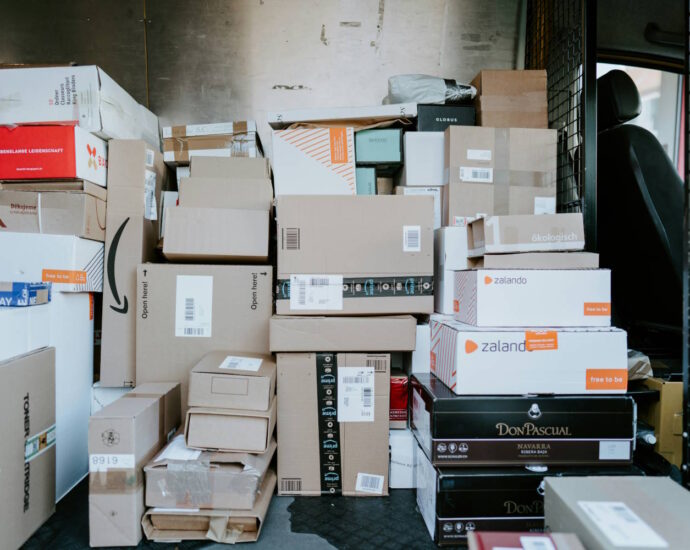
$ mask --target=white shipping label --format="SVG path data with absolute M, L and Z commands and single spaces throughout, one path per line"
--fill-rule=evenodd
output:
M 374 375 L 374 367 L 338 367 L 337 403 L 337 422 L 374 422 L 374 394 L 375 388 Z
M 154 163 L 154 154 L 153 150 L 147 149 L 146 150 L 146 156 L 145 163 L 147 167 L 153 167 Z
M 384 482 L 384 476 L 371 474 L 359 473 L 357 474 L 355 491 L 381 495 L 383 494 Z
M 467 149 L 467 160 L 491 161 L 492 157 L 492 150 L 474 149 Z
M 421 226 L 403 226 L 403 252 L 421 252 Z
M 599 460 L 630 460 L 630 441 L 608 440 L 602 440 L 599 444 Z
M 590 519 L 605 535 L 611 544 L 618 547 L 634 548 L 667 548 L 669 544 L 623 502 L 589 501 L 578 501 L 578 505 L 582 508 Z
M 556 197 L 551 197 L 538 196 L 534 198 L 534 215 L 547 214 L 556 214 Z
M 520 541 L 522 550 L 556 550 L 555 546 L 550 538 L 546 536 L 521 536 Z
M 186 447 L 184 440 L 184 436 L 181 435 L 174 438 L 157 458 L 156 462 L 167 460 L 188 461 L 197 460 L 201 454 L 201 450 L 190 449 Z
M 462 182 L 468 182 L 491 183 L 493 182 L 493 169 L 484 167 L 459 167 L 459 177 Z
M 149 170 L 145 170 L 145 207 L 144 218 L 150 220 L 158 220 L 158 211 L 156 197 L 156 173 Z
M 257 372 L 262 364 L 262 358 L 256 358 L 236 356 L 227 356 L 219 366 L 219 368 L 224 369 Z
M 166 508 L 156 507 L 151 510 L 152 515 L 153 514 L 188 513 L 199 513 L 201 509 L 197 508 Z
M 178 275 L 176 282 L 175 329 L 175 337 L 202 337 L 211 338 L 212 332 L 213 276 L 192 276 Z
M 290 309 L 295 310 L 343 310 L 343 275 L 330 275 L 314 274 L 306 275 L 302 274 L 300 275 L 291 275 L 290 280 Z
M 89 454 L 89 472 L 106 472 L 111 469 L 135 469 L 135 459 L 134 454 Z

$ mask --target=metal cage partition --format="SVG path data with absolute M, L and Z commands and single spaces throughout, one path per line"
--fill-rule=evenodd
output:
M 683 483 L 686 488 L 690 489 L 690 439 L 688 435 L 690 431 L 690 395 L 689 391 L 690 377 L 690 241 L 690 86 L 688 81 L 690 74 L 690 0 L 685 1 L 685 65 L 683 82 L 684 90 L 683 104 L 684 108 L 684 137 L 685 181 L 683 231 L 684 231 L 683 248 L 683 325 L 682 329 L 683 341 L 682 361 L 683 377 L 683 463 L 682 469 Z

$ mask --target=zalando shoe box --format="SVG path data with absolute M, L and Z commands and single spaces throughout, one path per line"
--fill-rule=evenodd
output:
M 611 323 L 611 303 L 610 270 L 602 269 L 479 269 L 455 272 L 454 309 L 456 320 L 479 327 L 608 327 Z
M 594 394 L 625 393 L 627 389 L 627 333 L 621 329 L 597 327 L 585 328 L 552 328 L 533 330 L 526 328 L 478 328 L 451 320 L 431 320 L 431 371 L 454 392 L 459 395 L 564 394 Z

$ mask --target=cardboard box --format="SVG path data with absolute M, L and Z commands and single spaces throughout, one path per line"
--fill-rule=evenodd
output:
M 0 232 L 0 248 L 6 261 L 0 262 L 0 280 L 8 281 L 17 280 L 52 282 L 55 292 L 101 292 L 103 288 L 103 243 L 71 236 L 24 233 Z
M 131 388 L 125 387 L 105 387 L 99 382 L 94 383 L 92 387 L 91 404 L 91 415 L 94 414 L 120 398 L 132 390 Z
M 476 118 L 475 107 L 472 105 L 459 104 L 455 105 L 421 104 L 417 106 L 417 133 L 424 132 L 443 132 L 448 126 L 453 125 L 474 126 Z
M 409 187 L 416 186 L 428 187 L 433 186 L 443 186 L 446 182 L 444 174 L 445 136 L 443 132 L 437 131 L 405 132 L 404 137 L 404 147 L 405 163 L 401 173 L 401 185 Z
M 179 186 L 180 182 L 183 177 L 190 177 L 190 166 L 188 165 L 184 166 L 180 166 L 178 165 L 175 170 L 177 185 Z
M 474 257 L 490 254 L 534 252 L 575 251 L 583 250 L 585 245 L 583 218 L 581 213 L 565 214 L 491 216 L 471 221 L 467 227 L 469 256 Z
M 359 317 L 325 317 L 285 316 L 279 315 L 270 318 L 270 352 L 304 352 L 323 349 L 353 352 L 372 352 L 411 351 L 415 349 L 416 341 L 416 319 L 410 315 Z
M 106 213 L 106 189 L 84 181 L 84 191 L 62 191 L 59 184 L 45 184 L 43 191 L 30 191 L 12 190 L 10 185 L 4 185 L 0 191 L 0 231 L 70 235 L 100 241 L 105 241 Z M 50 185 L 55 185 L 55 190 L 45 189 Z
M 441 227 L 441 187 L 417 187 L 395 186 L 395 195 L 418 196 L 431 196 L 434 200 L 434 219 L 433 228 L 436 229 Z
M 356 195 L 376 195 L 376 169 L 372 167 L 356 167 L 355 174 L 356 172 Z
M 129 546 L 137 546 L 142 537 L 141 530 L 141 520 L 146 509 L 144 505 L 144 485 L 140 483 L 125 492 L 105 492 L 93 494 L 89 493 L 89 543 L 90 547 Z
M 188 406 L 267 411 L 275 394 L 276 376 L 276 365 L 271 355 L 249 354 L 243 352 L 215 351 L 204 356 L 191 371 L 188 401 Z
M 0 398 L 3 420 L 0 429 L 0 482 L 3 488 L 3 497 L 0 503 L 0 538 L 4 548 L 19 548 L 55 511 L 56 450 L 55 423 L 55 349 L 45 348 L 0 362 Z
M 313 315 L 318 314 L 340 315 L 360 314 L 431 313 L 433 306 L 433 202 L 430 197 L 379 196 L 375 197 L 333 197 L 302 196 L 298 197 L 278 197 L 276 203 L 278 234 L 278 275 L 276 299 L 277 314 Z
M 623 548 L 684 548 L 690 536 L 690 526 L 687 520 L 687 512 L 690 507 L 690 494 L 679 484 L 666 477 L 624 477 L 595 476 L 578 479 L 547 477 L 545 485 L 545 526 L 554 531 L 570 531 L 575 533 L 588 550 L 611 550 Z
M 654 433 L 656 437 L 655 451 L 680 468 L 682 461 L 683 433 L 683 386 L 681 381 L 673 382 L 657 378 L 649 378 L 644 381 L 644 385 L 649 389 L 659 391 L 659 401 L 641 402 L 638 411 L 639 419 L 654 427 Z
M 333 128 L 300 128 L 272 131 L 272 162 L 274 173 L 274 181 L 275 195 L 356 195 L 354 133 L 353 128 L 337 127 Z
M 605 269 L 569 270 L 506 270 L 479 269 L 455 272 L 454 310 L 458 321 L 480 327 L 608 327 L 611 323 L 611 304 L 610 271 Z
M 235 266 L 144 264 L 138 267 L 136 374 L 138 383 L 166 380 L 180 382 L 182 394 L 182 412 L 186 411 L 189 371 L 208 352 L 220 349 L 239 349 L 251 353 L 268 353 L 269 338 L 268 327 L 272 311 L 271 287 L 272 281 L 272 266 Z M 185 315 L 186 307 L 191 309 L 187 311 L 194 315 Z
M 547 77 L 545 70 L 482 70 L 471 83 L 477 90 L 477 95 L 475 99 L 475 106 L 477 110 L 477 125 L 495 127 L 548 128 Z
M 389 195 L 393 194 L 394 181 L 392 177 L 376 177 L 376 195 Z
M 168 164 L 175 166 L 179 163 L 187 164 L 192 156 L 247 157 L 252 158 L 262 156 L 261 144 L 258 135 L 255 121 L 240 121 L 236 122 L 173 126 L 163 128 L 163 141 L 164 159 Z
M 507 548 L 531 548 L 544 548 L 554 550 L 585 550 L 576 535 L 568 533 L 547 533 L 539 534 L 532 532 L 480 532 L 470 531 L 467 536 L 468 544 L 468 550 L 480 550 L 498 548 L 502 547 Z
M 147 539 L 157 542 L 179 542 L 183 540 L 210 540 L 221 543 L 254 542 L 258 540 L 276 485 L 276 474 L 270 469 L 264 479 L 255 504 L 252 510 L 199 510 L 165 509 L 154 508 L 147 511 L 142 521 L 142 525 Z
M 595 328 L 569 327 L 533 330 L 522 328 L 479 328 L 449 319 L 432 319 L 431 324 L 431 371 L 458 395 L 509 394 L 576 394 L 626 393 L 628 379 L 627 350 L 627 333 L 618 328 Z
M 556 131 L 524 128 L 487 128 L 463 126 L 449 126 L 445 133 L 445 180 L 450 184 L 444 187 L 444 225 L 457 225 L 456 219 L 481 215 L 543 214 L 555 213 L 557 144 Z
M 219 157 L 197 157 L 190 159 L 190 177 L 213 178 L 231 178 L 235 179 L 244 178 L 250 179 L 257 178 L 270 178 L 271 174 L 269 159 L 263 158 L 231 157 L 227 158 Z
M 468 251 L 467 226 L 440 227 L 434 231 L 434 244 L 435 270 L 434 308 L 437 313 L 451 316 L 454 312 L 453 308 L 455 287 L 455 271 L 468 269 L 470 265 L 467 257 Z
M 389 433 L 390 464 L 389 471 L 389 489 L 416 489 L 416 454 L 418 445 L 412 433 L 408 427 L 404 429 L 391 429 Z
M 0 348 L 0 361 L 4 361 L 50 345 L 51 311 L 50 304 L 28 307 L 0 307 L 0 332 L 3 336 L 3 344 Z
M 268 450 L 272 440 L 276 422 L 276 399 L 273 399 L 267 411 L 259 411 L 222 408 L 190 407 L 187 412 L 185 426 L 185 442 L 188 447 L 196 449 L 229 452 L 263 453 Z
M 159 400 L 159 410 L 160 414 L 159 425 L 160 430 L 159 437 L 160 441 L 159 446 L 164 446 L 177 431 L 181 424 L 181 417 L 180 413 L 181 405 L 181 393 L 179 383 L 167 382 L 153 382 L 141 384 L 125 394 L 125 398 L 155 398 Z
M 179 184 L 179 205 L 183 207 L 218 208 L 260 210 L 270 211 L 273 201 L 273 191 L 270 179 L 266 178 L 243 178 L 239 179 L 233 178 L 182 178 Z
M 404 354 L 404 369 L 408 375 L 418 373 L 422 374 L 430 372 L 430 341 L 431 337 L 429 320 L 423 322 L 419 320 L 416 329 L 415 350 L 408 354 Z
M 531 253 L 501 254 L 486 254 L 482 257 L 468 258 L 468 268 L 475 269 L 485 268 L 491 269 L 599 269 L 599 254 L 587 252 L 533 252 Z
M 410 426 L 421 447 L 434 465 L 461 466 L 549 465 L 587 465 L 606 466 L 631 464 L 636 423 L 634 399 L 625 395 L 567 396 L 456 396 L 443 382 L 432 375 L 413 375 L 411 379 L 411 411 Z
M 5 96 L 14 99 L 0 115 L 0 125 L 73 121 L 77 120 L 80 127 L 105 139 L 144 139 L 158 150 L 160 141 L 157 117 L 134 99 L 98 66 L 79 66 L 15 68 L 0 70 L 0 88 Z
M 165 213 L 167 208 L 173 208 L 178 206 L 179 198 L 179 193 L 176 191 L 163 191 L 161 196 L 160 221 L 159 239 L 163 239 L 164 235 L 165 225 Z
M 361 130 L 355 133 L 355 160 L 358 165 L 374 165 L 397 166 L 401 165 L 403 160 L 402 139 L 402 130 L 398 128 L 375 128 L 373 129 Z
M 341 494 L 347 496 L 382 496 L 388 494 L 388 472 L 389 468 L 388 443 L 389 421 L 390 359 L 389 354 L 335 353 L 277 353 L 278 381 L 278 438 L 280 445 L 278 456 L 278 495 L 302 495 Z
M 390 420 L 389 425 L 391 429 L 406 429 L 408 417 L 408 384 L 409 382 L 408 375 L 401 371 L 392 371 L 390 379 L 390 409 L 389 416 Z
M 202 451 L 186 448 L 183 434 L 181 434 L 174 437 L 166 447 L 145 467 L 146 483 L 146 505 L 150 507 L 251 510 L 255 503 L 258 491 L 268 470 L 276 450 L 276 441 L 272 440 L 268 450 L 262 454 L 215 452 Z
M 391 104 L 368 106 L 364 106 L 304 108 L 272 112 L 267 112 L 267 120 L 272 129 L 281 129 L 289 127 L 296 123 L 312 123 L 316 125 L 342 127 L 350 123 L 360 127 L 387 121 L 412 118 L 417 118 L 417 103 L 405 103 L 403 104 Z
M 17 180 L 84 179 L 105 188 L 108 155 L 106 142 L 77 126 L 64 124 L 49 126 L 42 125 L 28 126 L 0 126 L 0 180 Z
M 38 305 L 49 303 L 51 298 L 51 283 L 6 282 L 0 282 L 0 307 L 22 307 Z
M 107 387 L 131 387 L 136 384 L 135 349 L 136 309 L 134 303 L 136 292 L 136 269 L 140 263 L 153 260 L 158 236 L 157 211 L 165 181 L 166 169 L 159 151 L 140 140 L 114 140 L 109 143 L 110 153 L 108 200 L 105 252 L 106 262 L 104 273 L 105 285 L 103 300 L 100 376 L 101 383 Z
M 171 261 L 222 262 L 261 262 L 267 260 L 268 251 L 269 216 L 267 210 L 252 210 L 221 208 L 192 208 L 179 206 L 168 210 L 166 214 L 166 230 L 163 246 L 163 255 Z

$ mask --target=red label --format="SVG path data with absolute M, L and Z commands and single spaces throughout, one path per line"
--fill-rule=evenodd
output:
M 401 377 L 395 376 L 390 378 L 390 420 L 393 421 L 407 420 L 408 400 L 408 377 Z
M 54 125 L 50 126 L 30 125 L 13 127 L 0 127 L 0 179 L 38 179 L 71 178 L 76 177 L 75 133 L 74 126 L 68 125 Z

